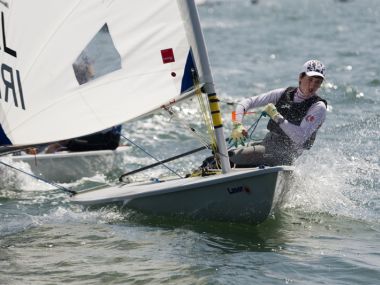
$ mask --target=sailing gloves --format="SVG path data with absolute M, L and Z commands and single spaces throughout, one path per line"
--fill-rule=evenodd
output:
M 281 124 L 284 120 L 283 116 L 279 113 L 278 112 L 274 104 L 270 103 L 268 104 L 267 104 L 263 111 L 265 116 L 266 115 L 267 115 L 278 124 Z
M 248 136 L 248 134 L 242 123 L 241 123 L 237 121 L 233 121 L 233 128 L 227 144 L 231 144 L 236 147 L 241 144 L 243 147 Z M 265 107 L 263 111 L 263 115 L 265 116 L 267 115 L 278 124 L 280 124 L 284 121 L 284 117 L 278 112 L 274 104 L 270 103 L 265 106 Z
M 236 147 L 240 144 L 244 146 L 244 143 L 248 135 L 247 131 L 246 130 L 242 124 L 236 121 L 233 122 L 233 128 L 230 137 L 228 141 L 229 145 L 232 141 L 232 145 Z

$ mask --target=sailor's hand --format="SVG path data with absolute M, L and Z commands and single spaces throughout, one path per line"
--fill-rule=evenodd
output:
M 36 155 L 38 153 L 38 149 L 33 147 L 25 149 L 25 152 L 28 154 L 32 155 Z
M 277 123 L 279 124 L 283 122 L 284 120 L 283 116 L 279 113 L 278 112 L 274 104 L 270 103 L 268 104 L 267 104 L 263 111 L 265 115 L 267 115 L 273 120 Z
M 239 144 L 240 144 L 244 146 L 244 143 L 246 139 L 248 134 L 246 130 L 242 124 L 238 122 L 233 122 L 233 127 L 228 143 L 231 143 L 231 141 L 236 148 Z

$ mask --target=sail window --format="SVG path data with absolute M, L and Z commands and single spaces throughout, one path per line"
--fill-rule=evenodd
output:
M 75 76 L 79 84 L 81 85 L 100 77 L 117 70 L 121 69 L 121 57 L 114 45 L 107 23 L 106 23 L 91 40 L 76 59 L 72 66 L 74 71 Z

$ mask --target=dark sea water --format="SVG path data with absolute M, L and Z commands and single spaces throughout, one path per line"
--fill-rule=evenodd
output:
M 256 225 L 160 218 L 114 209 L 87 210 L 69 203 L 66 195 L 53 187 L 11 170 L 1 168 L 0 195 L 0 284 L 350 284 L 380 284 L 380 148 L 380 59 L 380 6 L 378 0 L 259 0 L 255 5 L 248 0 L 207 0 L 199 8 L 200 15 L 217 89 L 221 100 L 227 132 L 231 129 L 229 114 L 234 108 L 225 102 L 236 102 L 247 96 L 256 95 L 271 89 L 296 85 L 301 66 L 307 59 L 318 58 L 327 65 L 327 78 L 319 94 L 328 100 L 328 115 L 312 150 L 304 154 L 296 163 L 295 176 L 283 204 L 264 224 Z M 188 132 L 177 132 L 180 126 L 161 113 L 123 127 L 124 134 L 162 159 L 188 150 L 197 144 Z M 170 164 L 175 170 L 184 171 L 196 166 L 209 153 L 205 152 Z M 100 175 L 63 186 L 80 189 L 99 183 L 113 183 L 115 178 Z M 153 162 L 137 150 L 131 150 L 125 159 L 136 168 Z M 183 106 L 181 116 L 186 119 L 195 112 L 191 104 Z M 163 175 L 165 169 L 151 169 L 147 176 Z M 256 135 L 261 137 L 265 132 L 265 123 L 260 122 Z

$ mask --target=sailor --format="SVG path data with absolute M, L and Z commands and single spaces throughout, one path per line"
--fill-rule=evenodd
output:
M 63 151 L 78 152 L 85 151 L 108 150 L 115 150 L 119 146 L 121 135 L 121 130 L 122 126 L 118 125 L 93 134 L 54 143 L 47 146 L 44 152 L 47 153 L 53 153 L 59 151 Z
M 114 150 L 119 146 L 122 126 L 119 125 L 114 127 L 89 135 L 69 140 L 65 144 L 66 150 L 73 152 L 82 151 L 105 150 Z
M 270 118 L 267 127 L 269 131 L 261 142 L 253 142 L 244 147 L 237 148 L 229 152 L 231 163 L 238 167 L 249 167 L 265 165 L 271 166 L 278 165 L 290 165 L 294 163 L 295 159 L 299 157 L 305 149 L 310 149 L 314 142 L 318 130 L 325 121 L 327 108 L 327 102 L 316 94 L 325 77 L 325 67 L 319 60 L 309 60 L 303 65 L 303 69 L 299 75 L 299 83 L 298 87 L 292 87 L 276 89 L 260 95 L 242 100 L 236 107 L 236 118 L 233 122 L 233 129 L 230 138 L 236 145 L 243 142 L 247 136 L 247 132 L 243 125 L 244 114 L 250 109 L 265 106 L 264 111 Z

